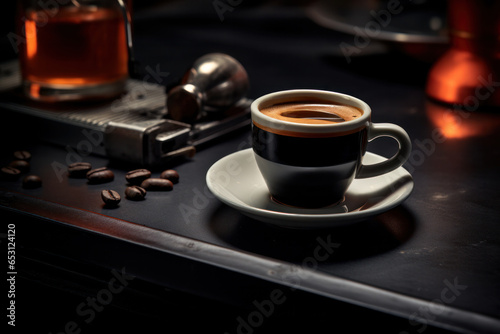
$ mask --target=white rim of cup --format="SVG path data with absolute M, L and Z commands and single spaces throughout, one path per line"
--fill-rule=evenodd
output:
M 348 132 L 360 129 L 368 125 L 371 118 L 371 109 L 368 104 L 361 100 L 349 95 L 330 91 L 307 89 L 295 89 L 275 92 L 267 94 L 255 100 L 251 105 L 252 121 L 263 127 L 280 130 L 302 133 L 331 133 Z M 348 105 L 360 108 L 363 112 L 363 115 L 357 119 L 342 123 L 328 124 L 310 124 L 289 122 L 273 118 L 260 112 L 260 106 L 269 103 L 269 105 L 286 102 L 298 101 L 307 101 L 308 98 L 318 98 L 324 100 Z

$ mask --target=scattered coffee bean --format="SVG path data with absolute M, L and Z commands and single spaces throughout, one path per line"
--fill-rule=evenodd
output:
M 68 173 L 70 177 L 77 178 L 85 178 L 87 174 L 91 169 L 92 171 L 92 166 L 90 163 L 86 162 L 76 162 L 78 163 L 73 163 L 68 166 Z
M 173 183 L 169 180 L 161 178 L 150 178 L 145 180 L 141 183 L 141 187 L 149 191 L 149 190 L 156 191 L 169 191 L 173 189 Z
M 87 178 L 90 184 L 98 184 L 103 183 L 110 182 L 114 180 L 114 173 L 106 167 L 103 167 L 95 169 L 89 171 L 86 175 Z
M 121 200 L 121 198 L 117 191 L 111 190 L 102 190 L 101 195 L 101 197 L 104 202 L 107 206 L 117 206 Z
M 127 181 L 131 184 L 136 185 L 140 185 L 144 180 L 149 178 L 151 177 L 151 173 L 149 170 L 145 169 L 138 169 L 127 172 L 125 177 Z
M 21 173 L 25 173 L 29 172 L 30 168 L 30 163 L 25 160 L 13 160 L 9 165 L 9 167 L 12 167 L 18 169 Z
M 14 156 L 16 160 L 22 160 L 29 161 L 31 158 L 31 153 L 27 151 L 19 150 L 21 151 L 16 151 L 14 152 Z
M 177 171 L 170 169 L 162 172 L 160 176 L 161 178 L 170 180 L 173 184 L 175 184 L 179 182 L 179 175 Z
M 128 199 L 137 201 L 142 200 L 145 198 L 146 194 L 147 193 L 145 189 L 136 185 L 126 187 L 125 194 Z
M 42 180 L 39 176 L 35 175 L 29 175 L 23 178 L 22 184 L 23 188 L 28 189 L 33 189 L 38 188 L 42 186 Z
M 2 179 L 13 181 L 18 179 L 21 172 L 16 168 L 7 166 L 8 167 L 5 167 L 1 168 L 1 173 Z

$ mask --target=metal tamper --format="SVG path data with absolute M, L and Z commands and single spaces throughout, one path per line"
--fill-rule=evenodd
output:
M 171 89 L 167 95 L 167 109 L 169 117 L 174 120 L 192 124 L 197 118 L 201 111 L 213 112 L 215 113 L 230 107 L 242 98 L 248 90 L 249 86 L 248 76 L 246 71 L 242 65 L 235 59 L 227 54 L 219 53 L 210 53 L 199 58 L 195 61 L 191 69 L 187 71 L 182 80 L 181 84 Z

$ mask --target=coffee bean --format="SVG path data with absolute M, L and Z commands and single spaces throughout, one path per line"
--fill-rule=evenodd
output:
M 177 171 L 170 169 L 162 172 L 160 176 L 162 178 L 170 180 L 173 184 L 175 184 L 179 182 L 179 175 Z
M 103 183 L 110 182 L 114 180 L 114 173 L 106 167 L 103 167 L 95 169 L 89 171 L 86 175 L 87 178 L 90 184 L 98 184 Z
M 18 169 L 21 173 L 25 173 L 29 172 L 30 168 L 30 163 L 24 160 L 13 160 L 9 165 L 9 167 L 12 167 Z
M 151 173 L 149 170 L 145 169 L 138 169 L 127 172 L 125 177 L 127 181 L 131 184 L 136 185 L 140 185 L 144 180 L 149 178 L 151 177 Z
M 39 176 L 35 175 L 29 175 L 23 178 L 22 184 L 23 188 L 28 189 L 33 189 L 38 188 L 42 186 L 42 180 Z
M 19 150 L 21 151 L 16 151 L 14 152 L 14 156 L 16 160 L 22 160 L 29 161 L 31 158 L 31 153 L 27 151 Z
M 173 189 L 173 184 L 170 180 L 159 178 L 150 178 L 145 180 L 141 183 L 141 187 L 147 190 L 158 191 L 169 191 Z
M 70 177 L 77 178 L 85 178 L 87 174 L 91 169 L 92 171 L 92 166 L 90 163 L 86 162 L 76 162 L 78 163 L 73 163 L 68 166 L 68 173 Z
M 5 167 L 1 168 L 1 173 L 2 179 L 12 181 L 17 180 L 21 172 L 16 168 L 7 166 L 8 167 Z
M 136 185 L 126 187 L 125 194 L 128 199 L 137 201 L 142 200 L 145 198 L 146 194 L 147 193 L 145 189 Z
M 121 200 L 121 198 L 117 191 L 111 190 L 102 190 L 101 195 L 101 197 L 104 202 L 107 206 L 117 206 Z

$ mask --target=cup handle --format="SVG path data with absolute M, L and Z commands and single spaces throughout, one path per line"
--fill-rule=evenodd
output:
M 388 123 L 371 123 L 368 130 L 368 140 L 369 142 L 379 137 L 385 136 L 393 138 L 398 142 L 399 146 L 398 152 L 391 158 L 383 162 L 369 165 L 362 165 L 355 178 L 365 178 L 372 177 L 387 173 L 403 165 L 410 156 L 412 144 L 409 136 L 405 130 L 399 126 Z

